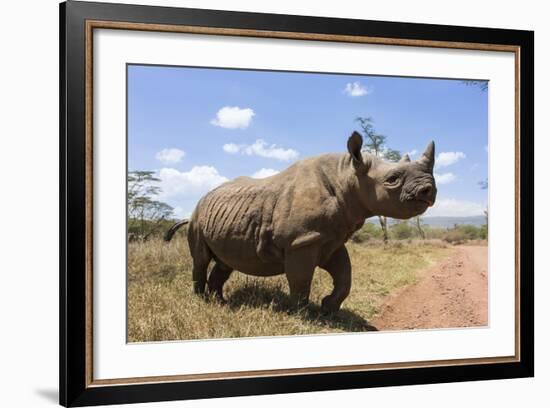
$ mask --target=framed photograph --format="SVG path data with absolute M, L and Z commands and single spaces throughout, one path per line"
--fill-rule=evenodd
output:
M 534 376 L 533 156 L 534 32 L 525 31 L 68 1 L 60 5 L 60 215 L 60 404 L 80 406 L 524 377 Z

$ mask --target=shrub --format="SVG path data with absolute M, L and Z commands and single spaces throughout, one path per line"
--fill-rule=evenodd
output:
M 401 239 L 408 239 L 414 237 L 417 233 L 416 229 L 411 226 L 407 221 L 403 221 L 398 223 L 391 226 L 390 229 L 391 238 L 403 240 Z
M 425 226 L 423 227 L 426 237 L 426 239 L 443 239 L 446 232 L 446 229 L 437 227 Z
M 485 224 L 480 227 L 479 236 L 479 238 L 483 240 L 487 240 L 488 238 L 488 225 Z
M 128 218 L 128 237 L 129 241 L 138 241 L 143 239 L 145 235 L 147 239 L 163 237 L 165 233 L 176 221 L 169 219 L 163 219 L 155 221 L 143 220 L 143 226 L 140 221 L 132 218 Z M 183 226 L 178 233 L 186 234 L 187 226 Z M 145 232 L 144 236 L 140 235 Z
M 450 243 L 457 244 L 462 243 L 469 240 L 483 240 L 487 239 L 487 226 L 483 225 L 479 227 L 472 225 L 455 225 L 454 227 L 445 231 L 442 237 L 443 240 Z
M 465 241 L 465 236 L 463 232 L 459 230 L 455 229 L 453 229 L 446 231 L 446 232 L 443 236 L 443 240 L 446 242 L 454 244 L 461 244 Z
M 371 240 L 378 240 L 382 239 L 383 235 L 383 231 L 382 231 L 381 227 L 367 221 L 361 228 L 352 235 L 351 240 L 356 243 L 362 243 Z

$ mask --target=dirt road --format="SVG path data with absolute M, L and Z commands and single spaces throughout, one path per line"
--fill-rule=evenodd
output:
M 449 257 L 420 274 L 418 282 L 405 288 L 397 293 L 390 295 L 383 305 L 380 312 L 370 323 L 379 330 L 387 330 L 464 327 L 481 326 L 487 325 L 488 317 L 487 300 L 488 296 L 487 275 L 487 246 L 457 246 L 455 252 Z

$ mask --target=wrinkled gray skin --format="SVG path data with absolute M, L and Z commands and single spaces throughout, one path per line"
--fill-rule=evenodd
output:
M 351 268 L 349 256 L 344 244 L 364 223 L 366 218 L 378 215 L 401 219 L 407 219 L 421 214 L 436 201 L 436 188 L 433 175 L 434 155 L 434 142 L 430 143 L 420 159 L 412 163 L 407 155 L 398 163 L 388 163 L 361 151 L 363 141 L 360 133 L 354 132 L 347 141 L 348 154 L 327 154 L 299 161 L 280 173 L 264 179 L 241 177 L 226 183 L 206 194 L 199 202 L 189 222 L 188 241 L 193 261 L 192 273 L 195 293 L 204 293 L 208 283 L 208 290 L 223 300 L 223 286 L 234 269 L 253 276 L 269 276 L 285 274 L 288 280 L 291 298 L 298 304 L 308 303 L 313 272 L 318 265 L 333 277 L 334 290 L 321 301 L 324 313 L 337 311 L 351 289 Z M 166 239 L 170 239 L 176 229 L 188 222 L 184 220 L 171 228 Z M 207 279 L 207 268 L 213 258 L 215 264 Z

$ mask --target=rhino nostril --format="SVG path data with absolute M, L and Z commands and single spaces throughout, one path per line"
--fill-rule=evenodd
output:
M 422 198 L 431 198 L 432 192 L 433 192 L 433 188 L 432 187 L 428 185 L 429 186 L 425 186 L 420 189 L 417 194 L 417 197 Z

